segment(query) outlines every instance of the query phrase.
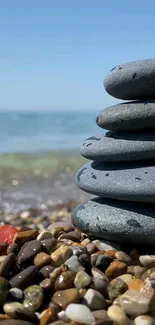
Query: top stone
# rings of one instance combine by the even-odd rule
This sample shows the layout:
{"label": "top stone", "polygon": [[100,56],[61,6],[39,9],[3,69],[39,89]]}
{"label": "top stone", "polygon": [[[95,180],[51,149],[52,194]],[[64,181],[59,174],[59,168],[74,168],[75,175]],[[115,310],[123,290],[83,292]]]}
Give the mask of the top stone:
{"label": "top stone", "polygon": [[119,99],[129,100],[150,99],[155,98],[155,59],[148,59],[146,60],[134,61],[114,67],[107,76],[104,81],[104,86],[106,91],[112,96]]}

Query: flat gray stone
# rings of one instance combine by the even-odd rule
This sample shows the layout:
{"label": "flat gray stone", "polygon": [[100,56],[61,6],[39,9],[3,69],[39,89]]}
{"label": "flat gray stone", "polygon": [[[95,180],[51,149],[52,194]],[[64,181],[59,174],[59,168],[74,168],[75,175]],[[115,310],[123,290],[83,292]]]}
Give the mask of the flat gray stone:
{"label": "flat gray stone", "polygon": [[140,99],[150,99],[155,97],[155,59],[146,59],[148,60],[143,60],[131,62],[117,66],[111,70],[104,80],[104,86],[106,91],[112,96],[121,99],[129,100]]}
{"label": "flat gray stone", "polygon": [[74,226],[86,233],[93,236],[102,238],[106,240],[111,240],[121,242],[139,243],[150,244],[155,244],[155,205],[150,203],[140,203],[128,202],[113,200],[95,198],[77,207],[73,212],[72,219]]}
{"label": "flat gray stone", "polygon": [[155,159],[155,132],[145,133],[132,133],[112,132],[107,132],[104,137],[91,137],[84,141],[83,145],[80,147],[80,151],[81,155],[90,160],[106,162],[111,161],[109,162],[129,161]]}
{"label": "flat gray stone", "polygon": [[76,176],[76,180],[78,187],[89,193],[102,197],[121,200],[147,202],[155,202],[155,161],[153,161],[151,165],[144,162],[128,163],[98,163],[92,162],[85,165],[77,172]]}
{"label": "flat gray stone", "polygon": [[106,108],[102,111],[99,114],[96,119],[96,123],[102,128],[109,130],[116,131],[126,131],[124,132],[131,131],[142,131],[146,130],[148,131],[155,130],[155,100],[149,100],[145,101],[139,101],[127,102],[119,104]]}

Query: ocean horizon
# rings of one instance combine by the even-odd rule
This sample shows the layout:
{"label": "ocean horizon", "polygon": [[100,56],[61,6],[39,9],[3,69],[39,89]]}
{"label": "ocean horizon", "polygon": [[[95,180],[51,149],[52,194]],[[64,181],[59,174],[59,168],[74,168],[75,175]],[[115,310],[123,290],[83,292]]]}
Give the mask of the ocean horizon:
{"label": "ocean horizon", "polygon": [[106,132],[97,126],[95,120],[98,112],[94,111],[22,111],[0,111],[0,154],[17,153],[41,153],[54,150],[77,150],[85,139],[93,135],[101,135]]}

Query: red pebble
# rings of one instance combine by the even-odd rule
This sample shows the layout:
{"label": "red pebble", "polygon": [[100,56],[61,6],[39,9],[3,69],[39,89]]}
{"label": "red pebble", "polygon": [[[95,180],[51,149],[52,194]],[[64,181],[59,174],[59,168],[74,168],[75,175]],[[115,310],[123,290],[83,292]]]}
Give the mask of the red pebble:
{"label": "red pebble", "polygon": [[6,243],[11,244],[13,240],[15,235],[18,231],[15,227],[14,227],[10,225],[7,224],[0,226],[0,242],[2,242]]}

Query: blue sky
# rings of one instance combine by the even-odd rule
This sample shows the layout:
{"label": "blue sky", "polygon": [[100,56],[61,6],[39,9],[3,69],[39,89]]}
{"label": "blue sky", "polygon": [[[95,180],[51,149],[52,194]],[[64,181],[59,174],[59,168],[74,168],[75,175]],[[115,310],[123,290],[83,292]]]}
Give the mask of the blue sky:
{"label": "blue sky", "polygon": [[121,0],[18,0],[0,0],[0,109],[34,109],[69,110],[100,110],[118,101],[106,94],[103,88],[103,80],[108,71],[115,65],[135,60],[155,57],[155,0],[133,0],[127,1]]}

